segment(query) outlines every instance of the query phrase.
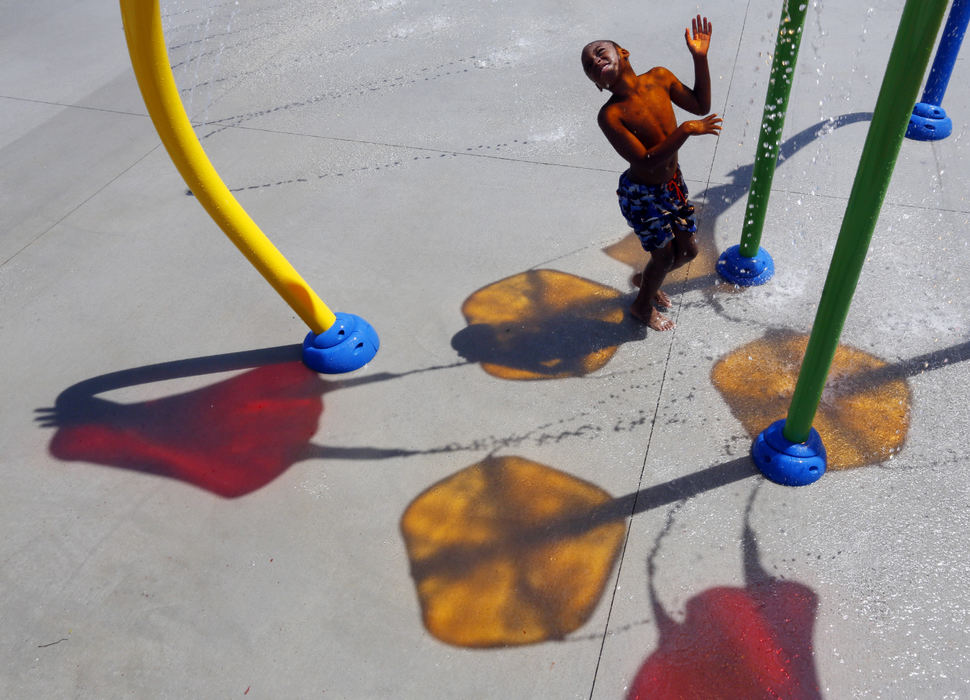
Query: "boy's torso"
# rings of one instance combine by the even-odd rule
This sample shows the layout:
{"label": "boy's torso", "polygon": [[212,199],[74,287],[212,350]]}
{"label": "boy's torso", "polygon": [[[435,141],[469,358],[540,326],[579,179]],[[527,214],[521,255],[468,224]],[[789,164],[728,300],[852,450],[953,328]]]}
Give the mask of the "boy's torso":
{"label": "boy's torso", "polygon": [[[621,120],[630,132],[648,149],[660,143],[678,127],[669,93],[669,86],[656,78],[655,69],[638,76],[637,92],[621,100],[612,101],[606,106],[612,110],[617,110]],[[671,158],[647,168],[642,166],[631,166],[630,175],[634,181],[644,184],[657,184],[668,181],[676,173],[677,157],[675,153]]]}

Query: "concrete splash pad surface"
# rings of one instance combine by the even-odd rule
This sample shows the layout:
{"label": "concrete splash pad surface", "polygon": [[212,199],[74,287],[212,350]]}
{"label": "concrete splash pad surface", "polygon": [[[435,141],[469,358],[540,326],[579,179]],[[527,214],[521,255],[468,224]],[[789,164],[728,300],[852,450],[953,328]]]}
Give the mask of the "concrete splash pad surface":
{"label": "concrete splash pad surface", "polygon": [[[344,377],[317,377],[298,364],[304,327],[222,235],[184,188],[145,115],[129,66],[117,8],[110,4],[4,3],[0,58],[0,309],[7,402],[1,414],[0,695],[8,697],[622,698],[635,691],[725,689],[746,698],[758,687],[803,697],[962,697],[969,694],[966,424],[970,168],[966,164],[968,97],[957,68],[945,101],[955,134],[939,144],[905,142],[841,341],[874,361],[856,380],[864,391],[905,384],[909,408],[902,428],[877,415],[871,423],[906,435],[891,459],[831,472],[810,488],[788,489],[763,481],[748,460],[747,395],[724,397],[714,367],[745,365],[735,354],[808,332],[903,2],[810,9],[764,236],[779,271],[767,286],[738,292],[712,275],[717,252],[738,241],[779,4],[753,0],[703,8],[591,7],[544,3],[162,3],[173,69],[208,154],[241,203],[330,307],[364,315],[381,333],[382,350],[368,368]],[[601,98],[579,71],[578,51],[590,39],[610,36],[628,48],[641,71],[660,62],[690,81],[682,29],[697,10],[711,16],[714,108],[726,118],[721,138],[687,142],[681,160],[700,213],[702,256],[668,284],[678,328],[671,334],[644,333],[628,319],[617,323],[638,258],[612,194],[622,165],[594,125]],[[478,590],[457,574],[434,590],[437,571],[473,572],[505,636],[528,609],[531,641],[475,649],[441,641],[424,622],[419,591]],[[430,569],[407,547],[405,515],[438,494],[461,507],[437,534],[434,511],[420,522],[440,569]],[[594,603],[576,607],[547,576],[586,555],[611,568],[605,582],[573,580]],[[465,487],[464,474],[488,475],[489,459],[524,467],[492,489],[487,478]],[[469,318],[462,311],[483,298],[503,308]],[[624,526],[618,552],[594,535]],[[844,383],[823,396],[838,415]],[[489,589],[488,565],[505,588]],[[538,552],[558,561],[529,566]]]}

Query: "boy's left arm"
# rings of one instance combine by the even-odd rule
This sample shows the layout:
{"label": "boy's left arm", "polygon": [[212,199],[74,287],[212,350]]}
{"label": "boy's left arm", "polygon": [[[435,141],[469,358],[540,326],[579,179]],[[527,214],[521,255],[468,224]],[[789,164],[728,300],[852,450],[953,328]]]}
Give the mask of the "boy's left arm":
{"label": "boy's left arm", "polygon": [[689,112],[700,115],[708,114],[711,107],[711,82],[707,57],[712,31],[712,25],[707,18],[699,15],[692,19],[692,27],[685,30],[685,39],[694,63],[695,81],[693,89],[688,88],[675,78],[670,84],[670,96],[673,103]]}

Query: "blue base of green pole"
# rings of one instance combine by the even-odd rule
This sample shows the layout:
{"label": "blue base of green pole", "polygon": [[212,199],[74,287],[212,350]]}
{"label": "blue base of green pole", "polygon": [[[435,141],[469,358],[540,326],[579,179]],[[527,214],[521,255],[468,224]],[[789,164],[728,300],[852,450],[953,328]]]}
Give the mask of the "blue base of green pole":
{"label": "blue base of green pole", "polygon": [[740,254],[740,246],[736,245],[726,250],[719,258],[716,268],[719,274],[728,281],[740,286],[751,286],[765,284],[774,274],[774,266],[772,258],[763,248],[759,247],[755,257],[745,257]]}
{"label": "blue base of green pole", "polygon": [[793,443],[783,436],[784,418],[772,424],[755,439],[751,449],[752,458],[764,476],[775,483],[791,486],[799,486],[811,484],[821,478],[826,469],[826,451],[818,433],[813,427],[805,443]]}
{"label": "blue base of green pole", "polygon": [[368,363],[377,353],[380,343],[377,333],[367,321],[353,314],[336,313],[336,322],[326,331],[319,334],[309,333],[303,341],[302,361],[310,368],[319,373],[332,374],[343,373],[359,369]]}
{"label": "blue base of green pole", "polygon": [[952,121],[941,106],[927,103],[921,102],[915,105],[905,135],[908,138],[921,141],[930,141],[941,140],[949,136],[952,132]]}

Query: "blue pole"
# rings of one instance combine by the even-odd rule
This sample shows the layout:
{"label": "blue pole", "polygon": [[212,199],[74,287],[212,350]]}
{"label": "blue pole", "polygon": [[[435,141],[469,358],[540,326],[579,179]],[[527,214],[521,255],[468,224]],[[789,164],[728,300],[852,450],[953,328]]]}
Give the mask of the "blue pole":
{"label": "blue pole", "polygon": [[921,101],[915,105],[906,134],[908,138],[921,141],[942,140],[952,133],[952,121],[941,106],[942,100],[952,73],[970,18],[970,0],[954,0],[952,4],[928,78]]}

